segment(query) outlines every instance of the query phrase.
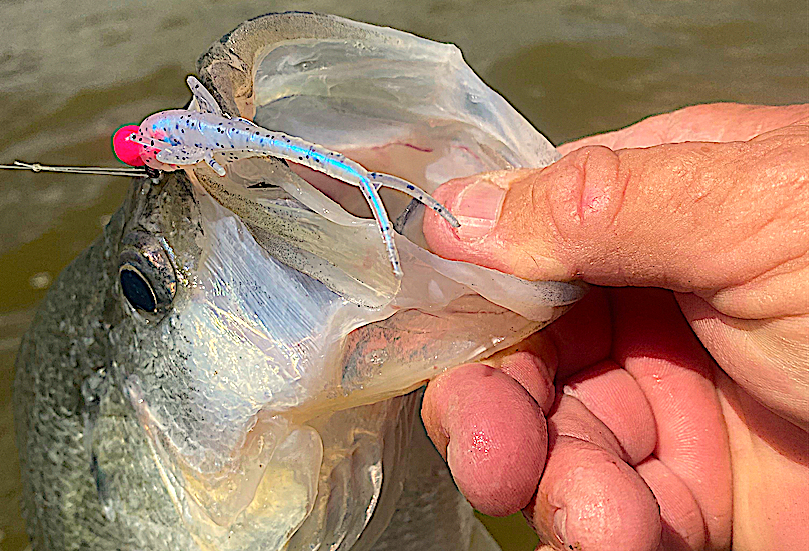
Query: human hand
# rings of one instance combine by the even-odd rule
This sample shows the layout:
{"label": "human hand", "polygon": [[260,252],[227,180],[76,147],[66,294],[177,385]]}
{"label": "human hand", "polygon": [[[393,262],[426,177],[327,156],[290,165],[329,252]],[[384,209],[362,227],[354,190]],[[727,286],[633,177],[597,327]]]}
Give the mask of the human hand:
{"label": "human hand", "polygon": [[547,169],[498,172],[452,181],[439,188],[434,197],[449,207],[463,225],[456,231],[436,216],[426,216],[424,232],[433,251],[447,258],[470,261],[528,279],[581,279],[598,286],[565,316],[530,339],[482,364],[460,366],[432,382],[425,393],[422,415],[429,434],[447,460],[459,487],[474,506],[486,514],[505,515],[522,509],[544,543],[556,548],[588,550],[723,549],[809,549],[809,203],[809,106],[765,107],[719,104],[694,107],[648,119],[624,130],[587,139],[559,148],[567,156]]}

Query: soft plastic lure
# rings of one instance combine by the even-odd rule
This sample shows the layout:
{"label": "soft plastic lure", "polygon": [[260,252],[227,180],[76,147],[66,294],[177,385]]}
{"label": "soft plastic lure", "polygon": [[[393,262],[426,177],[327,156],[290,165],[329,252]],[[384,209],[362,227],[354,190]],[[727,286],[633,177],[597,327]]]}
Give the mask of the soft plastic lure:
{"label": "soft plastic lure", "polygon": [[214,98],[194,76],[188,76],[187,82],[194,96],[198,111],[184,109],[163,111],[150,116],[138,126],[132,125],[123,127],[117,131],[113,139],[114,150],[120,160],[132,166],[145,165],[159,170],[170,171],[204,162],[222,177],[226,175],[225,165],[243,158],[269,156],[294,162],[360,188],[377,222],[396,277],[403,275],[393,238],[393,227],[378,193],[379,187],[388,187],[405,193],[437,212],[454,227],[460,227],[459,222],[448,210],[425,191],[410,182],[388,174],[368,171],[358,163],[339,153],[296,137],[263,128],[246,119],[229,117],[224,114]]}

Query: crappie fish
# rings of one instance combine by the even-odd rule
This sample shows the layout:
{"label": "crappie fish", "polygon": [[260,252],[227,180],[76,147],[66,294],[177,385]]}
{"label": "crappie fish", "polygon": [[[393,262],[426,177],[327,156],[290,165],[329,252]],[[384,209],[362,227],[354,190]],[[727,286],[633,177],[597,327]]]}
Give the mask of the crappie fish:
{"label": "crappie fish", "polygon": [[[530,282],[469,264],[442,259],[428,251],[421,230],[423,207],[391,193],[382,197],[398,232],[395,236],[403,277],[395,275],[374,221],[349,213],[356,190],[272,158],[241,158],[232,162],[222,177],[204,163],[138,180],[100,238],[60,275],[44,302],[17,355],[15,410],[24,489],[24,510],[34,550],[353,550],[498,549],[456,489],[418,420],[419,387],[446,368],[493,354],[548,324],[585,293],[583,286],[562,282]],[[469,69],[456,48],[403,33],[330,16],[286,12],[247,21],[215,44],[198,62],[199,77],[225,113],[340,151],[369,169],[405,178],[429,192],[448,179],[490,170],[549,164],[559,157],[552,145]]]}

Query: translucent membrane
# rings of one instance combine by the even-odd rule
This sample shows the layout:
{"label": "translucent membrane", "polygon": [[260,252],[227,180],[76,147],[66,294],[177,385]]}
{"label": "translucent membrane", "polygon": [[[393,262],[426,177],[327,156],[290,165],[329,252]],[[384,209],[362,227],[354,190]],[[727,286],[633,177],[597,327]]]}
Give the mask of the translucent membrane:
{"label": "translucent membrane", "polygon": [[[309,549],[314,547],[347,550],[367,527],[372,515],[391,511],[398,495],[384,481],[396,481],[415,415],[412,398],[398,398],[449,367],[480,358],[513,344],[554,319],[585,293],[577,284],[548,281],[530,282],[469,264],[444,260],[424,248],[420,207],[395,190],[382,195],[400,234],[395,236],[404,278],[396,279],[374,222],[345,210],[357,190],[287,166],[277,160],[252,158],[233,161],[223,179],[202,163],[189,170],[200,214],[200,260],[179,292],[169,321],[162,322],[157,338],[177,343],[183,361],[177,369],[161,373],[133,361],[126,375],[127,387],[166,483],[189,529],[202,544],[219,549]],[[552,145],[466,66],[457,48],[400,32],[326,16],[289,13],[262,17],[241,25],[200,60],[200,77],[228,113],[341,152],[369,169],[405,179],[432,193],[445,180],[490,170],[547,165],[559,157]]]}

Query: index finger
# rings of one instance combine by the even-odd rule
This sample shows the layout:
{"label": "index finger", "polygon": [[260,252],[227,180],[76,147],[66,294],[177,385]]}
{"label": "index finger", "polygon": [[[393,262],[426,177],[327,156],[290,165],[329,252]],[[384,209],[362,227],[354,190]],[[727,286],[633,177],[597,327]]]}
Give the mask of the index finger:
{"label": "index finger", "polygon": [[749,142],[664,144],[646,149],[627,149],[615,151],[597,145],[579,149],[544,169],[495,172],[447,182],[433,194],[453,212],[462,224],[457,231],[430,214],[425,217],[424,234],[433,251],[449,259],[470,261],[531,280],[580,278],[601,286],[651,286],[703,295],[727,315],[750,319],[798,314],[809,310],[805,273],[809,241],[809,124],[796,124],[760,135]]}

